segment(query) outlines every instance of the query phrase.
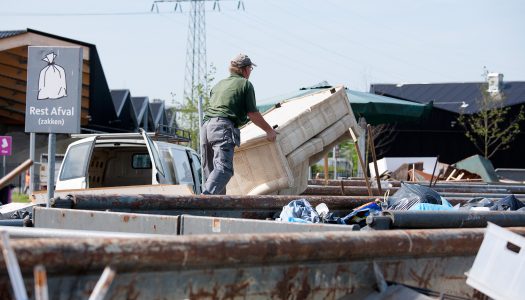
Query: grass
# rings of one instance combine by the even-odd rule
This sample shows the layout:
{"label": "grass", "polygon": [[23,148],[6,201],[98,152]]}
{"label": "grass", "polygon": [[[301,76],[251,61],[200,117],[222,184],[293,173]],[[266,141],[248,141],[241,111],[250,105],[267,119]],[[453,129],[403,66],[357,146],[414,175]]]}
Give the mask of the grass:
{"label": "grass", "polygon": [[28,195],[23,193],[13,192],[11,198],[12,196],[12,202],[28,203],[30,202],[29,197]]}

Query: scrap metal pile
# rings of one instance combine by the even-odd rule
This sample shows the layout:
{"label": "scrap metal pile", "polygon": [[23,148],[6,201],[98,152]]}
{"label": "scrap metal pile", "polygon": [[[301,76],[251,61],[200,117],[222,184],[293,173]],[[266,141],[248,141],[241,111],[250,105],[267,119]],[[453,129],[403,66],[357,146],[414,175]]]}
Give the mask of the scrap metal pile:
{"label": "scrap metal pile", "polygon": [[[375,187],[373,197],[368,197],[364,179],[324,181],[311,180],[304,195],[218,196],[114,195],[80,194],[52,200],[53,208],[35,207],[31,210],[33,227],[0,227],[11,236],[10,244],[18,259],[25,288],[33,294],[38,290],[32,277],[34,266],[43,265],[47,273],[47,289],[54,298],[82,298],[91,293],[104,269],[108,267],[115,273],[106,296],[112,299],[126,299],[132,297],[143,299],[167,298],[213,299],[218,298],[337,299],[344,296],[352,300],[379,293],[377,275],[385,279],[383,293],[400,293],[399,287],[430,296],[441,293],[457,299],[469,299],[482,295],[466,283],[466,272],[471,268],[483,239],[487,222],[510,228],[512,232],[525,236],[525,213],[518,211],[457,210],[435,211],[389,210]],[[435,184],[433,191],[452,205],[484,207],[512,194],[521,204],[525,197],[525,185],[456,182]],[[304,198],[313,208],[324,203],[331,214],[343,218],[365,207],[372,212],[370,203],[377,203],[376,211],[353,223],[306,223],[275,221],[290,203]],[[0,296],[11,299],[10,279],[4,269],[0,278]],[[402,182],[392,181],[388,189],[393,197],[401,190]],[[2,270],[8,261],[4,259],[0,264]]]}

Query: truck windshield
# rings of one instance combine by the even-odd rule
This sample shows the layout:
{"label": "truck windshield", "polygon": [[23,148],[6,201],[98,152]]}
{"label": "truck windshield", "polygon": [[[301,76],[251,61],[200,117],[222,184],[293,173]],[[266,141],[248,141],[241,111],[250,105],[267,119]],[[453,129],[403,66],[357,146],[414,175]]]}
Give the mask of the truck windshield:
{"label": "truck windshield", "polygon": [[191,168],[189,160],[185,150],[179,149],[170,149],[171,155],[173,159],[174,167],[177,178],[180,184],[184,184],[193,185],[193,181]]}
{"label": "truck windshield", "polygon": [[68,153],[66,156],[62,166],[62,171],[60,176],[60,180],[66,180],[75,178],[84,177],[86,172],[87,163],[90,157],[90,153],[92,144],[91,142],[87,143],[84,143],[73,146],[70,148]]}
{"label": "truck windshield", "polygon": [[153,158],[154,163],[158,173],[163,177],[165,177],[165,174],[163,166],[161,161],[159,155],[157,148],[155,144],[147,134],[148,133],[143,132],[142,134],[146,141],[148,146],[148,150],[150,151]]}

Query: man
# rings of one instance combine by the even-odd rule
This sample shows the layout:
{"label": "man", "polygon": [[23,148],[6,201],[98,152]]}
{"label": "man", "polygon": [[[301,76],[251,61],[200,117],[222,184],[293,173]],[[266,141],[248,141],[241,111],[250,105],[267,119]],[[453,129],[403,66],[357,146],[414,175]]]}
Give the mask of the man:
{"label": "man", "polygon": [[238,128],[248,122],[248,117],[256,125],[266,132],[267,141],[275,141],[277,133],[264,119],[256,107],[255,92],[252,84],[248,80],[255,65],[246,54],[239,54],[231,60],[229,69],[230,73],[229,77],[218,82],[211,90],[210,104],[205,113],[200,138],[204,171],[204,175],[207,179],[203,188],[203,194],[225,194],[227,183],[233,175],[233,158],[235,145],[240,146],[240,132]]}

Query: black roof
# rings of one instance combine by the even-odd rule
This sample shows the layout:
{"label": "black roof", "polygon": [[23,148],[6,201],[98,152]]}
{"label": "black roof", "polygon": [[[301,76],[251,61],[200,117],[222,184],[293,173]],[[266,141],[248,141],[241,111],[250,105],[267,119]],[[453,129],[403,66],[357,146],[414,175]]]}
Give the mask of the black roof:
{"label": "black roof", "polygon": [[159,101],[149,102],[149,109],[151,116],[153,120],[156,124],[163,123],[164,123],[164,102]]}
{"label": "black roof", "polygon": [[[421,103],[428,103],[432,101],[435,107],[445,110],[455,112],[475,113],[479,111],[479,106],[478,102],[481,98],[481,88],[482,82],[474,82],[470,83],[447,83],[425,84],[371,84],[370,88],[370,92],[376,94]],[[504,106],[512,106],[525,103],[525,82],[521,81],[503,82],[502,91],[505,97]],[[460,107],[463,102],[469,105],[465,108]]]}
{"label": "black roof", "polygon": [[120,115],[124,106],[126,102],[126,101],[130,102],[130,94],[129,90],[125,89],[121,89],[117,90],[112,90],[110,91],[112,99],[117,115],[118,116]]}
{"label": "black roof", "polygon": [[12,30],[10,31],[0,31],[0,39],[6,38],[14,36],[27,32],[26,30]]}
{"label": "black roof", "polygon": [[0,39],[5,38],[6,38],[18,35],[25,33],[34,33],[40,35],[58,39],[68,42],[85,46],[90,47],[95,45],[90,43],[89,43],[57,35],[52,34],[45,32],[36,30],[34,29],[29,28],[25,29],[15,30],[0,31]]}
{"label": "black roof", "polygon": [[149,99],[148,97],[132,97],[131,100],[132,106],[134,110],[135,117],[137,120],[140,125],[142,119],[147,111]]}

